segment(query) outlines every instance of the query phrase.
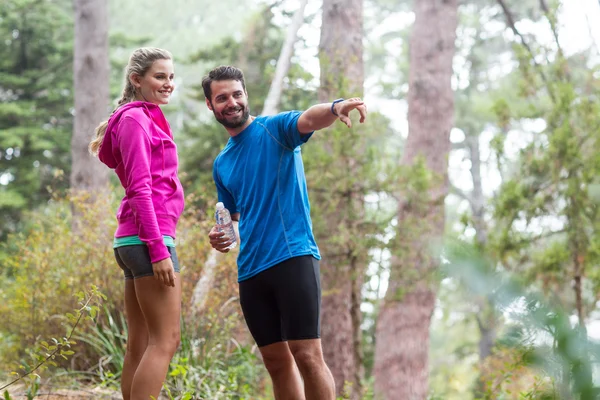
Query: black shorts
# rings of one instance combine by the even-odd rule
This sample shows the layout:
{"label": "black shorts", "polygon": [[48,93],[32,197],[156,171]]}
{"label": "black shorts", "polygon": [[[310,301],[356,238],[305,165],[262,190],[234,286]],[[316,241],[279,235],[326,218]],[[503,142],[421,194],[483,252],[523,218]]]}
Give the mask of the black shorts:
{"label": "black shorts", "polygon": [[[144,244],[140,245],[130,245],[118,247],[114,249],[114,254],[118,264],[124,272],[125,279],[135,279],[154,275],[152,264],[147,246]],[[180,272],[179,264],[175,248],[171,246],[166,246],[169,252],[173,263],[174,272]]]}
{"label": "black shorts", "polygon": [[320,338],[320,318],[321,296],[319,261],[311,256],[301,256],[289,259],[266,270],[249,279],[239,283],[240,301],[246,323],[256,343],[260,347],[282,341]]}

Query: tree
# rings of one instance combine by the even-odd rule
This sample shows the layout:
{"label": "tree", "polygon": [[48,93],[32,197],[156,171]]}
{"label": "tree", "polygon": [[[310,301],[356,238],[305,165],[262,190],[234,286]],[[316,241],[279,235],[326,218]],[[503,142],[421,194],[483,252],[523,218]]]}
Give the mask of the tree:
{"label": "tree", "polygon": [[396,237],[396,247],[391,261],[389,285],[377,322],[376,350],[374,371],[376,392],[387,399],[421,400],[428,396],[428,365],[429,323],[435,305],[436,271],[440,260],[433,252],[431,245],[440,241],[444,232],[444,200],[448,190],[447,166],[450,147],[449,134],[453,126],[454,104],[451,81],[457,22],[457,1],[414,0],[415,21],[410,41],[410,71],[409,75],[408,112],[409,133],[401,162],[410,173],[410,177],[402,189],[398,211],[398,225]]}
{"label": "tree", "polygon": [[96,191],[105,187],[108,182],[108,170],[96,158],[91,156],[88,151],[88,145],[93,134],[95,128],[99,123],[107,118],[109,101],[110,80],[108,45],[108,7],[107,0],[74,0],[75,22],[74,65],[75,116],[74,126],[71,144],[72,166],[70,181],[72,189],[79,190]]}
{"label": "tree", "polygon": [[[346,238],[340,239],[331,229],[336,229],[342,234],[348,232],[364,219],[363,188],[350,186],[336,193],[335,189],[329,192],[330,198],[316,197],[318,204],[340,203],[320,219],[326,222],[327,229],[322,230],[315,228],[322,255],[321,268],[323,284],[322,309],[322,340],[325,359],[333,374],[338,394],[342,393],[349,382],[352,399],[360,399],[362,376],[361,329],[361,290],[367,258]],[[337,97],[362,97],[364,76],[363,55],[363,0],[324,0],[323,5],[321,36],[319,45],[320,73],[319,101],[330,102]],[[339,171],[341,182],[359,178],[360,163],[356,150],[350,149],[359,144],[346,136],[348,145],[334,152],[332,163],[320,170]],[[324,146],[331,150],[338,146],[328,132],[318,136],[325,141]],[[321,180],[321,187],[335,188],[335,186],[323,186]],[[334,161],[338,156],[340,161]]]}
{"label": "tree", "polygon": [[[527,102],[528,117],[543,120],[544,128],[533,134],[531,139],[521,151],[515,170],[504,183],[494,203],[494,216],[498,223],[496,233],[491,239],[503,267],[519,272],[531,286],[540,288],[553,304],[565,309],[570,314],[577,317],[579,327],[585,334],[585,325],[589,310],[593,310],[598,299],[599,276],[596,267],[600,259],[598,228],[598,196],[596,192],[600,162],[598,133],[600,105],[595,94],[599,85],[597,77],[598,64],[593,61],[588,52],[567,56],[562,48],[557,29],[557,8],[548,6],[544,0],[539,0],[539,11],[547,20],[554,43],[546,46],[530,40],[517,29],[515,12],[503,0],[498,0],[506,18],[507,24],[520,43],[515,47],[519,63],[521,97]],[[563,397],[568,396],[572,383],[592,372],[567,367],[558,379]],[[523,111],[507,105],[504,109],[504,117],[510,125],[516,125],[523,117]]]}
{"label": "tree", "polygon": [[51,196],[50,185],[54,191],[64,188],[69,184],[62,177],[70,172],[69,143],[72,119],[69,106],[72,102],[71,73],[73,32],[69,6],[67,1],[40,2],[32,0],[9,0],[0,2],[0,35],[5,39],[0,42],[0,211],[2,218],[0,225],[0,239],[4,240],[7,234],[22,229],[22,213],[46,202]]}

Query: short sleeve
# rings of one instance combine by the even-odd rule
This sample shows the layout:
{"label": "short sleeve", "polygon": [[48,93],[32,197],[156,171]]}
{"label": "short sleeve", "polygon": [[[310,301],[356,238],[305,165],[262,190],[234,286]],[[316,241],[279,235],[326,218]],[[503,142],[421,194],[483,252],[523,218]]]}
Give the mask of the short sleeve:
{"label": "short sleeve", "polygon": [[302,113],[302,112],[294,110],[295,111],[284,112],[272,117],[270,123],[275,125],[275,130],[279,140],[289,149],[292,150],[301,145],[307,142],[314,132],[311,132],[307,134],[301,134],[298,129],[298,119]]}

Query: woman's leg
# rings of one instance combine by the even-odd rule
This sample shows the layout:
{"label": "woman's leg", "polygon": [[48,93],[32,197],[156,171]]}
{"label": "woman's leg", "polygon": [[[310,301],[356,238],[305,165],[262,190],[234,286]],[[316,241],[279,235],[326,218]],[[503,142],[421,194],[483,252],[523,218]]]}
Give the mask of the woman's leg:
{"label": "woman's leg", "polygon": [[149,400],[151,395],[157,400],[166,376],[170,362],[180,342],[181,285],[179,273],[175,273],[175,287],[167,287],[151,276],[142,277],[134,280],[136,298],[146,322],[148,333],[147,347],[132,379],[130,400]]}
{"label": "woman's leg", "polygon": [[132,381],[139,364],[146,350],[148,343],[148,330],[144,316],[139,306],[135,290],[134,279],[125,279],[125,307],[128,329],[127,347],[122,371],[121,384],[122,395],[124,400],[130,400]]}

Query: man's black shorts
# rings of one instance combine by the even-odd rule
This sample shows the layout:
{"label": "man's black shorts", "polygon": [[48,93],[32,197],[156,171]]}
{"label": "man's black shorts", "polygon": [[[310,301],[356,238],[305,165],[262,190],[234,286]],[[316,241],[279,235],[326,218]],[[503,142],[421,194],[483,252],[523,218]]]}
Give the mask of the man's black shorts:
{"label": "man's black shorts", "polygon": [[264,271],[249,279],[239,283],[240,301],[246,322],[251,333],[259,347],[283,341],[320,338],[320,318],[321,296],[319,261],[310,255],[291,258]]}

